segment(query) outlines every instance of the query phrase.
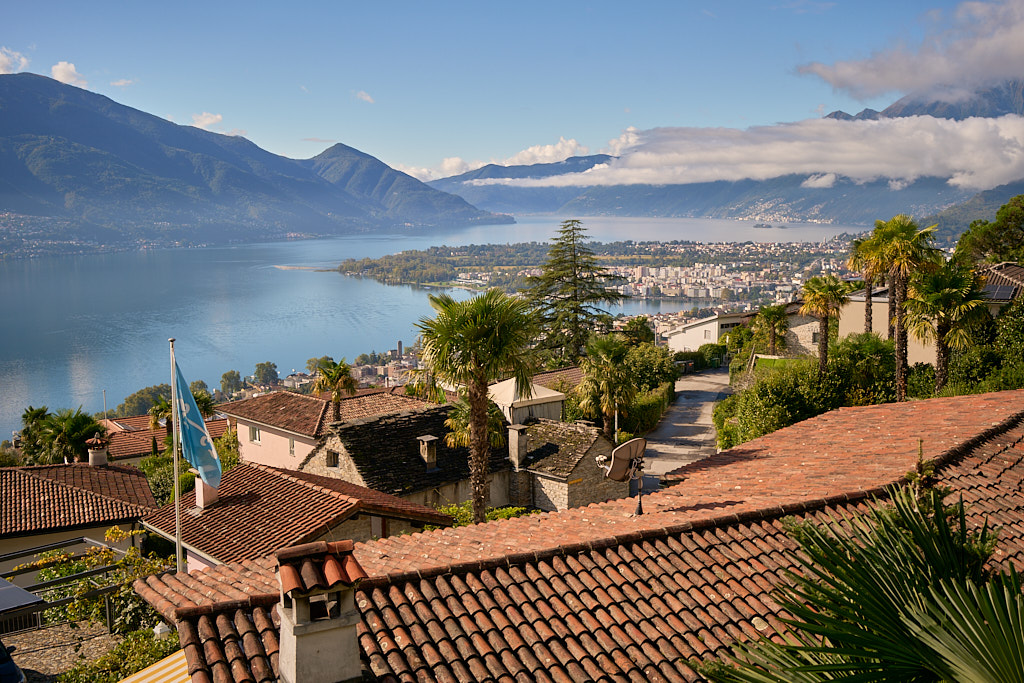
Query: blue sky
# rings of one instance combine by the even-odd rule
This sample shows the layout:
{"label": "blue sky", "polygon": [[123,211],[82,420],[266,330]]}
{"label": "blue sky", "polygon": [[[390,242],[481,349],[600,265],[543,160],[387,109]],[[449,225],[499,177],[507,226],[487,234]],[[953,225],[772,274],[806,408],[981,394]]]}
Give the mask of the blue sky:
{"label": "blue sky", "polygon": [[[309,158],[340,141],[425,178],[485,163],[547,161],[575,154],[640,148],[656,152],[718,140],[717,150],[753,144],[757,153],[770,154],[772,136],[807,132],[789,124],[814,120],[833,110],[882,109],[903,94],[940,85],[959,85],[1000,70],[1024,76],[1024,57],[999,47],[1024,43],[1022,1],[983,3],[778,0],[735,2],[405,2],[328,2],[256,3],[250,2],[77,2],[7,3],[0,26],[0,72],[28,71],[56,77],[181,124],[198,124],[216,132],[241,134],[270,151],[295,158]],[[722,161],[718,152],[702,172],[714,175]],[[809,135],[825,146],[835,130]],[[957,138],[979,132],[944,131]],[[1007,132],[982,132],[996,141]],[[827,183],[828,166],[816,169]]]}

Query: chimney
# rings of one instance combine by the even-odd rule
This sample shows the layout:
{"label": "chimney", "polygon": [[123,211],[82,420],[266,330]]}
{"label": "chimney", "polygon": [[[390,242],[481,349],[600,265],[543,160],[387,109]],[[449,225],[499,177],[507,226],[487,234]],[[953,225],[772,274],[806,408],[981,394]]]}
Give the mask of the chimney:
{"label": "chimney", "polygon": [[89,466],[104,466],[108,464],[108,442],[97,432],[94,437],[86,441],[89,461]]}
{"label": "chimney", "polygon": [[219,495],[218,490],[204,483],[196,472],[195,489],[197,507],[201,510],[207,509],[219,500]]}
{"label": "chimney", "polygon": [[361,620],[354,603],[354,593],[359,581],[367,576],[352,554],[353,541],[328,542],[320,541],[277,551],[278,575],[281,587],[279,660],[280,680],[286,683],[327,683],[362,680],[361,649],[358,642],[357,627]]}
{"label": "chimney", "polygon": [[416,438],[420,443],[420,454],[426,465],[428,471],[434,471],[438,469],[437,464],[437,444],[438,438],[431,435],[424,435]]}
{"label": "chimney", "polygon": [[524,424],[514,424],[509,427],[508,445],[509,449],[509,457],[514,470],[519,470],[525,465],[528,452],[528,436],[526,432],[527,428]]}

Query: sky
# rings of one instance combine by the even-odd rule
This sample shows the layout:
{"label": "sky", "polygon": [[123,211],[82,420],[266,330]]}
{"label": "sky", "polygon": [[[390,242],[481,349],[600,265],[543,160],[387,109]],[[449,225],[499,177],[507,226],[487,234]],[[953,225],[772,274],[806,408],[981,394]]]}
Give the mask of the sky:
{"label": "sky", "polygon": [[544,2],[419,1],[254,3],[181,1],[173,3],[49,0],[44,3],[7,3],[0,26],[0,73],[30,72],[50,76],[174,122],[244,136],[273,153],[307,159],[340,141],[424,180],[451,175],[488,163],[539,163],[581,154],[612,153],[620,158],[582,175],[544,180],[546,184],[584,185],[773,177],[785,173],[807,173],[809,185],[828,186],[840,175],[864,181],[884,176],[896,190],[921,175],[939,175],[960,186],[981,189],[1024,176],[1024,120],[1019,117],[961,122],[914,119],[851,123],[821,119],[833,110],[883,109],[904,95],[940,92],[951,99],[988,80],[1024,77],[1024,0],[985,2],[834,0]]}

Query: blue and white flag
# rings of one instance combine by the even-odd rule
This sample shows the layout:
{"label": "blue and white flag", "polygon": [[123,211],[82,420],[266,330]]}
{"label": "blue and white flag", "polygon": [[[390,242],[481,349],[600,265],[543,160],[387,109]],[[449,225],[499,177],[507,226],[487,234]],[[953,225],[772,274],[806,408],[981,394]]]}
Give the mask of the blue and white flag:
{"label": "blue and white flag", "polygon": [[219,487],[221,476],[221,465],[212,440],[206,427],[205,421],[198,408],[189,387],[176,363],[175,362],[176,389],[182,450],[186,460],[197,469],[203,482],[214,488]]}

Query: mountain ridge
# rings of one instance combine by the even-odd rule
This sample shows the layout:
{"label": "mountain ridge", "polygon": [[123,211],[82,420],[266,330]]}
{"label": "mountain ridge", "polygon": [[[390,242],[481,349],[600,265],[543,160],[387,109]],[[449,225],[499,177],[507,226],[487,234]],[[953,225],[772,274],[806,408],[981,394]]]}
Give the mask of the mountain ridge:
{"label": "mountain ridge", "polygon": [[57,218],[82,228],[128,239],[165,239],[210,242],[270,239],[292,233],[332,234],[390,229],[424,229],[472,224],[508,222],[512,219],[476,209],[463,199],[432,188],[365,153],[344,145],[336,145],[310,159],[300,160],[275,155],[247,139],[176,124],[118,103],[108,97],[33,74],[0,74],[0,161],[5,169],[0,182],[0,211]]}

